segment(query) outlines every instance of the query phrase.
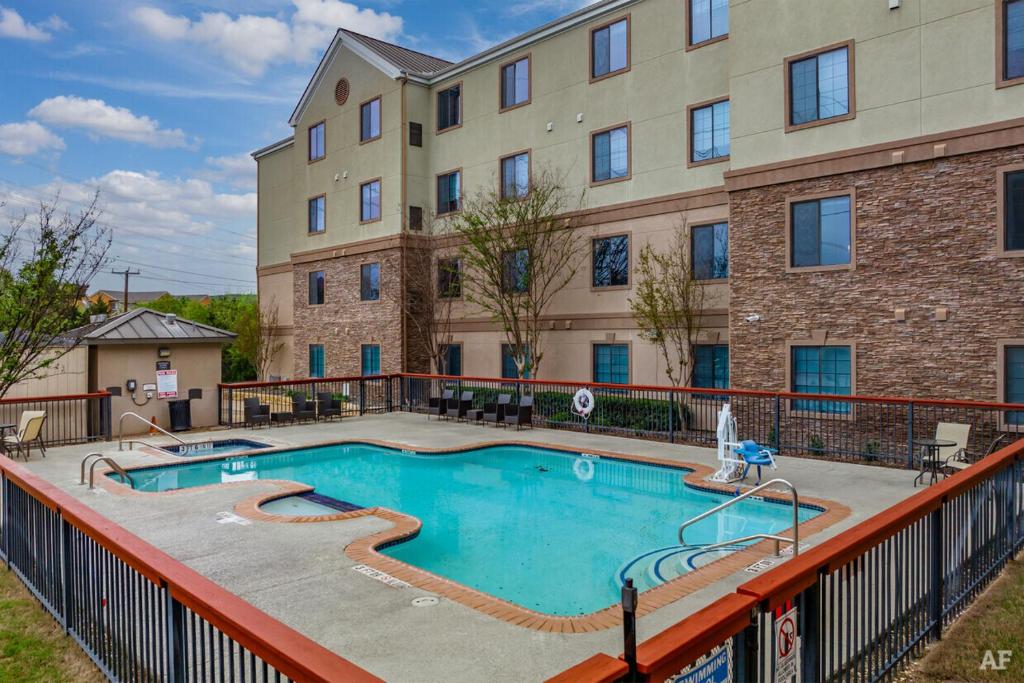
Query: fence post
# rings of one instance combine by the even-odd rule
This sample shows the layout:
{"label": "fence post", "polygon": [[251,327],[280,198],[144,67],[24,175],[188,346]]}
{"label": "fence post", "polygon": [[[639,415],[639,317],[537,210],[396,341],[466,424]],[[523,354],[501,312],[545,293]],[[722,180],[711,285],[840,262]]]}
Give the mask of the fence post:
{"label": "fence post", "polygon": [[773,447],[781,453],[781,400],[780,396],[776,394],[774,398],[774,413],[773,420],[774,442]]}
{"label": "fence post", "polygon": [[799,600],[800,610],[799,614],[801,673],[801,680],[814,681],[823,679],[819,675],[820,661],[820,648],[822,636],[822,630],[819,623],[820,597],[819,589],[823,576],[823,572],[819,571],[816,583],[803,591]]}
{"label": "fence post", "polygon": [[62,589],[63,603],[61,612],[62,618],[61,623],[65,633],[69,633],[69,626],[73,619],[72,578],[73,574],[71,544],[71,525],[67,523],[62,514],[58,513],[61,529],[60,547],[62,571]]}
{"label": "fence post", "polygon": [[399,405],[399,411],[404,410],[406,403],[406,398],[407,394],[406,389],[406,383],[408,378],[403,375],[399,375],[399,392],[400,396]]}
{"label": "fence post", "polygon": [[233,393],[233,388],[229,387],[228,390],[228,427],[234,427],[233,410],[234,406]]}
{"label": "fence post", "polygon": [[361,416],[365,414],[366,401],[365,400],[365,380],[361,377],[359,380],[359,391],[360,395],[359,402],[359,415]]}
{"label": "fence post", "polygon": [[758,618],[756,610],[752,610],[749,623],[733,640],[735,674],[733,681],[756,681],[758,674]]}
{"label": "fence post", "polygon": [[102,397],[100,401],[100,412],[101,432],[105,441],[110,441],[112,436],[112,398],[109,394]]}
{"label": "fence post", "polygon": [[186,680],[186,643],[184,607],[173,597],[168,586],[164,586],[165,597],[167,680],[171,683],[178,683]]}
{"label": "fence post", "polygon": [[0,534],[6,568],[10,570],[11,559],[10,556],[10,541],[12,520],[11,519],[11,488],[5,472],[0,471],[0,488],[2,488],[3,502],[3,522],[0,528]]}
{"label": "fence post", "polygon": [[629,668],[628,681],[638,681],[636,645],[636,612],[638,592],[633,583],[633,579],[627,578],[621,590],[621,604],[623,612],[623,625],[624,653],[623,657]]}
{"label": "fence post", "polygon": [[223,411],[224,389],[220,384],[218,384],[217,397],[217,421],[218,425],[223,425]]}
{"label": "fence post", "polygon": [[674,443],[675,430],[674,429],[674,393],[669,389],[668,396],[668,421],[669,443]]}
{"label": "fence post", "polygon": [[930,636],[935,640],[940,640],[942,633],[942,615],[944,604],[943,593],[944,575],[944,554],[943,513],[945,502],[929,515],[929,528],[930,534],[929,553],[929,581],[928,614],[931,621]]}
{"label": "fence post", "polygon": [[913,444],[914,434],[914,405],[912,401],[908,403],[908,426],[907,449],[908,456],[907,465],[908,469],[914,469],[914,448]]}
{"label": "fence post", "polygon": [[388,413],[392,412],[393,408],[393,391],[392,376],[389,375],[386,380],[386,393],[385,412]]}

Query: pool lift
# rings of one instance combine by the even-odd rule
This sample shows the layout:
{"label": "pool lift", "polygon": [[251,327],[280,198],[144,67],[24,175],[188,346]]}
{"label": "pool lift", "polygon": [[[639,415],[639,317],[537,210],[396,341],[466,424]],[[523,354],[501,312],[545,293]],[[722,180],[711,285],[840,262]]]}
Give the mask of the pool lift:
{"label": "pool lift", "polygon": [[730,403],[725,403],[719,412],[717,431],[717,450],[720,467],[710,478],[714,482],[730,483],[744,479],[751,465],[758,468],[758,485],[760,482],[762,465],[774,470],[778,468],[774,459],[775,449],[762,446],[753,441],[739,441],[737,435],[737,423],[731,412]]}

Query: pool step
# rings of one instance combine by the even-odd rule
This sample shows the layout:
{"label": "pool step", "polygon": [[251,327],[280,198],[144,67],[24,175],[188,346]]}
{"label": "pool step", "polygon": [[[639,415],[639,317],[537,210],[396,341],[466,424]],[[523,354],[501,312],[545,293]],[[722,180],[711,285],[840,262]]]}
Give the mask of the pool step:
{"label": "pool step", "polygon": [[635,586],[641,593],[692,571],[739,548],[738,546],[712,550],[705,550],[703,546],[670,546],[645,553],[624,564],[616,574],[614,580],[617,587],[621,587],[627,578],[632,578]]}

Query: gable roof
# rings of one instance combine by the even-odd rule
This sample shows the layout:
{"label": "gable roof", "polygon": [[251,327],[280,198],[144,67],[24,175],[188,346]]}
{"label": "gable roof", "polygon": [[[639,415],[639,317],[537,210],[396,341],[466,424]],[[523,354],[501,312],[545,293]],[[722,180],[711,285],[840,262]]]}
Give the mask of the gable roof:
{"label": "gable roof", "polygon": [[452,65],[452,62],[424,53],[345,29],[340,29],[343,34],[350,37],[374,51],[383,58],[403,71],[419,74],[429,74],[443,69]]}
{"label": "gable roof", "polygon": [[78,340],[86,344],[133,343],[155,341],[228,343],[238,335],[228,331],[161,313],[145,308],[138,308],[129,312],[110,317],[103,321],[86,325],[67,332],[63,336]]}

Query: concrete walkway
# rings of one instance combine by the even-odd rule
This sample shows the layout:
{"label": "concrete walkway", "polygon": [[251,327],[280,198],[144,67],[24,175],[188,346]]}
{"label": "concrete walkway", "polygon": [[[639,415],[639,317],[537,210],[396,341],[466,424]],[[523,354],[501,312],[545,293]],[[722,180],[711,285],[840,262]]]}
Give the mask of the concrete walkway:
{"label": "concrete walkway", "polygon": [[[86,453],[99,450],[111,453],[125,466],[155,463],[164,459],[137,451],[117,453],[116,443],[50,449],[45,460],[34,455],[27,466],[85,503],[265,611],[388,681],[539,681],[601,650],[616,657],[622,650],[620,629],[573,635],[540,632],[518,627],[443,598],[436,606],[414,607],[413,599],[430,593],[414,587],[395,588],[356,572],[342,550],[355,539],[389,528],[392,523],[376,517],[308,524],[288,524],[254,521],[244,524],[220,522],[217,513],[233,511],[236,502],[276,487],[255,481],[243,486],[187,491],[168,496],[119,496],[78,485],[79,463]],[[523,432],[433,421],[423,416],[399,413],[348,419],[344,422],[190,435],[190,441],[212,438],[250,438],[275,445],[300,445],[331,440],[374,439],[398,442],[417,449],[447,448],[488,441],[523,440],[567,446],[581,451],[600,450],[716,466],[715,450],[614,437],[552,430]],[[782,457],[779,474],[792,482],[803,495],[837,501],[851,508],[851,516],[805,540],[812,546],[913,494],[913,471]],[[640,619],[639,640],[650,637],[752,577],[742,570]]]}

